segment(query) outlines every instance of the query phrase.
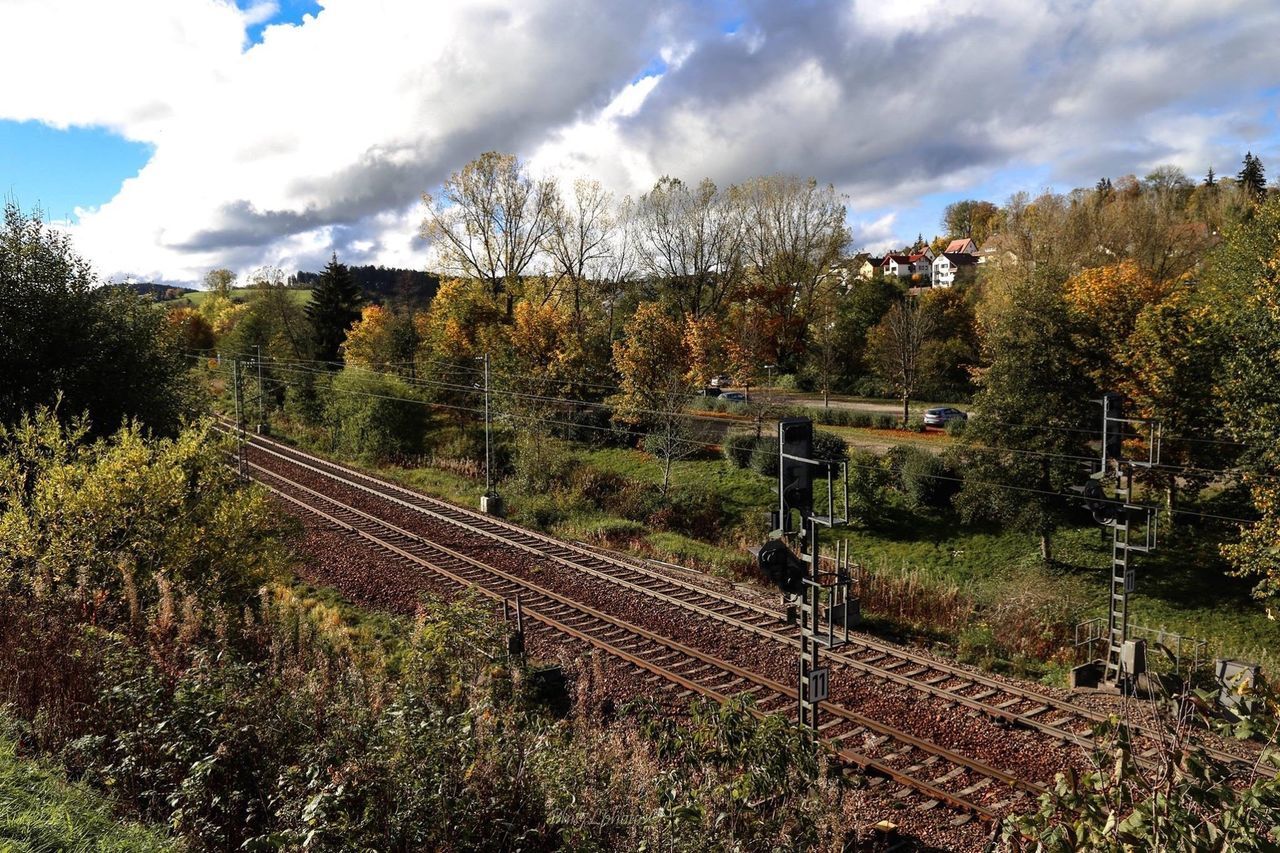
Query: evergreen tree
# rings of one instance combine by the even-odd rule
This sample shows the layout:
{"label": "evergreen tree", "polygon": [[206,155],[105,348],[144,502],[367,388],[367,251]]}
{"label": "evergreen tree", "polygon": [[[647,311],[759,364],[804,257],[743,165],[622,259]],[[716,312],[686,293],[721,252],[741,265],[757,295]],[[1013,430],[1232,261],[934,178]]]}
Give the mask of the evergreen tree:
{"label": "evergreen tree", "polygon": [[1107,177],[1104,177],[1099,179],[1094,189],[1100,194],[1104,196],[1109,196],[1113,188],[1111,180]]}
{"label": "evergreen tree", "polygon": [[360,319],[361,290],[347,266],[338,262],[335,253],[319,278],[312,292],[312,297],[306,308],[306,314],[312,326],[312,333],[318,359],[325,361],[337,361],[339,354],[339,349],[350,327]]}
{"label": "evergreen tree", "polygon": [[1240,186],[1256,198],[1261,199],[1266,193],[1266,184],[1263,165],[1260,158],[1249,152],[1244,157],[1241,171],[1238,173],[1237,180]]}
{"label": "evergreen tree", "polygon": [[1211,165],[1208,169],[1206,176],[1203,183],[1207,187],[1213,188],[1216,187],[1217,183],[1215,172]]}

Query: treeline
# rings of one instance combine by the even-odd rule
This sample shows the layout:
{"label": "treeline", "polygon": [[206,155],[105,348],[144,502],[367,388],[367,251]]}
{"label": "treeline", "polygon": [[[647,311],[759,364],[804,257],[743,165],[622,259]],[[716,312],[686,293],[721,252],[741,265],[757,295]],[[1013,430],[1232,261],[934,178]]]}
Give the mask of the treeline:
{"label": "treeline", "polygon": [[[380,303],[392,303],[402,305],[425,305],[429,303],[438,288],[440,280],[438,276],[430,272],[370,265],[349,266],[350,273],[368,301]],[[300,270],[286,280],[289,286],[304,288],[313,287],[320,282],[323,273],[308,272]]]}

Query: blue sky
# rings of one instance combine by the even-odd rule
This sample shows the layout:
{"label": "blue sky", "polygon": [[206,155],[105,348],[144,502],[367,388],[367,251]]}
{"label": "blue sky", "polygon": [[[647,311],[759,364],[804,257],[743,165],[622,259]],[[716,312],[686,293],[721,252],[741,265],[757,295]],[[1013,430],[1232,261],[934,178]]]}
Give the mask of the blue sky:
{"label": "blue sky", "polygon": [[0,174],[0,191],[29,209],[40,208],[50,220],[72,220],[76,207],[95,206],[107,202],[118,192],[123,181],[135,175],[152,155],[152,145],[127,141],[106,130],[81,128],[55,129],[35,121],[0,121],[0,163],[9,164]]}
{"label": "blue sky", "polygon": [[350,261],[420,268],[433,262],[420,237],[421,197],[485,149],[516,153],[537,173],[596,178],[619,196],[641,194],[662,174],[726,185],[759,174],[783,172],[816,177],[847,194],[856,248],[886,248],[937,234],[944,205],[965,197],[1002,202],[1017,191],[1064,190],[1170,163],[1198,179],[1210,163],[1222,177],[1233,176],[1246,149],[1261,155],[1274,181],[1280,174],[1280,53],[1268,49],[1265,34],[1280,28],[1280,5],[1271,0],[1223,0],[1212,7],[1197,0],[1088,0],[1031,7],[1022,0],[803,0],[669,0],[618,4],[597,15],[589,0],[488,0],[484,3],[369,0],[45,0],[0,5],[0,31],[22,34],[5,46],[12,66],[39,69],[23,86],[0,88],[0,192],[69,225],[74,241],[105,277],[195,282],[212,266],[319,268],[334,250]]}

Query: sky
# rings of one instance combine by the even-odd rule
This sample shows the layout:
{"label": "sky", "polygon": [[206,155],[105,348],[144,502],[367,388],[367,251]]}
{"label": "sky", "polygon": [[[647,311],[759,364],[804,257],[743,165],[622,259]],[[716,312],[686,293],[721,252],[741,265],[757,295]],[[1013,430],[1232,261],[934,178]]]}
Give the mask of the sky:
{"label": "sky", "polygon": [[66,228],[103,279],[193,283],[214,267],[319,270],[333,251],[346,263],[425,268],[430,250],[419,236],[423,195],[484,150],[515,153],[537,174],[595,177],[617,194],[638,196],[663,175],[728,184],[761,174],[793,173],[834,185],[846,198],[854,249],[880,250],[938,234],[945,204],[968,197],[1002,202],[1018,191],[1065,190],[1171,163],[1198,178],[1209,167],[1232,176],[1249,149],[1280,177],[1280,55],[1267,36],[1280,28],[1280,3],[1270,0],[896,0],[452,0],[0,0],[7,64],[24,70],[19,82],[0,87],[0,194]]}

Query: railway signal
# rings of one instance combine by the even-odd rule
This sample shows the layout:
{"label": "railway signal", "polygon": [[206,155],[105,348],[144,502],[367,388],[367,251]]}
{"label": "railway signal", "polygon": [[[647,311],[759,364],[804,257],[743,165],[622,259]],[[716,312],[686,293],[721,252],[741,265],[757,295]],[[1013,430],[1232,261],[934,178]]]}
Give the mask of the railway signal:
{"label": "railway signal", "polygon": [[[773,513],[775,528],[769,541],[755,552],[761,569],[788,599],[797,599],[800,626],[798,684],[799,723],[817,733],[820,704],[828,696],[828,670],[820,665],[820,647],[834,648],[848,641],[848,629],[857,605],[848,598],[851,584],[846,551],[838,551],[834,571],[822,571],[819,530],[848,524],[847,462],[813,459],[813,424],[809,418],[785,418],[778,422],[779,461],[778,470],[778,507]],[[825,516],[814,512],[813,487],[815,471],[826,476],[827,500]],[[836,517],[834,501],[837,469],[844,488],[843,517]],[[839,620],[843,634],[838,637],[834,628]],[[798,554],[787,545],[790,539],[797,547]]]}

